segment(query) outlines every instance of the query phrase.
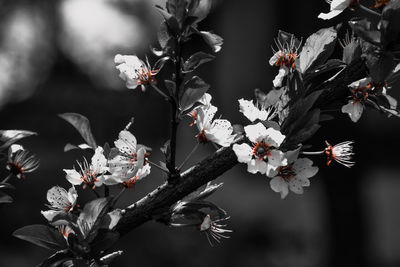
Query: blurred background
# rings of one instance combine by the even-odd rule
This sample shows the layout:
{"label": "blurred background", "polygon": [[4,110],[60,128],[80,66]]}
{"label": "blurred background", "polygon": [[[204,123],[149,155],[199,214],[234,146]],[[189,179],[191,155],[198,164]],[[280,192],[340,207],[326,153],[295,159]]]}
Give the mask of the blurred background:
{"label": "blurred background", "polygon": [[[113,142],[132,116],[136,118],[132,130],[140,142],[153,148],[152,161],[162,160],[159,149],[169,136],[169,106],[153,91],[127,90],[118,76],[113,60],[115,53],[149,55],[149,45],[155,43],[160,17],[153,7],[154,3],[164,5],[162,0],[12,0],[0,2],[0,129],[23,129],[38,132],[39,136],[27,138],[22,143],[42,160],[40,169],[22,181],[16,179],[11,182],[17,187],[14,204],[0,206],[0,266],[16,267],[35,266],[48,256],[50,252],[12,237],[11,233],[18,228],[30,224],[47,224],[39,212],[45,208],[47,190],[54,185],[69,187],[61,169],[73,167],[75,160],[90,156],[78,151],[63,153],[65,143],[81,144],[82,140],[78,133],[56,114],[67,112],[78,112],[88,117],[98,143]],[[400,123],[398,119],[388,119],[374,111],[367,111],[356,126],[341,112],[335,113],[341,120],[325,122],[311,143],[317,151],[324,147],[323,141],[328,140],[333,144],[347,140],[356,140],[356,164],[351,170],[334,163],[328,169],[323,158],[312,158],[321,169],[303,195],[290,194],[284,201],[270,189],[268,177],[247,174],[245,165],[239,165],[216,180],[226,185],[210,199],[227,210],[231,217],[228,227],[234,231],[231,238],[211,248],[205,237],[192,229],[174,229],[152,222],[136,229],[122,239],[114,248],[126,251],[112,266],[265,266],[273,267],[344,266],[400,266],[400,179],[399,150]],[[305,38],[320,28],[335,25],[355,14],[348,10],[334,20],[326,22],[316,19],[321,11],[327,12],[330,6],[322,0],[303,1],[285,0],[214,0],[211,15],[199,25],[202,30],[213,30],[224,38],[224,45],[216,60],[199,69],[198,74],[212,86],[210,92],[223,117],[234,123],[248,123],[238,111],[238,98],[252,99],[254,88],[269,90],[277,70],[267,65],[274,38],[279,28]],[[152,174],[122,197],[121,208],[139,199],[166,179],[154,167]],[[179,126],[178,161],[182,161],[195,144],[195,129],[190,128],[188,119]],[[214,151],[213,146],[202,146],[191,162],[197,162]],[[79,194],[80,204],[93,197],[90,191],[86,190]],[[400,88],[393,88],[391,95],[400,98]],[[339,48],[336,57],[342,57]]]}

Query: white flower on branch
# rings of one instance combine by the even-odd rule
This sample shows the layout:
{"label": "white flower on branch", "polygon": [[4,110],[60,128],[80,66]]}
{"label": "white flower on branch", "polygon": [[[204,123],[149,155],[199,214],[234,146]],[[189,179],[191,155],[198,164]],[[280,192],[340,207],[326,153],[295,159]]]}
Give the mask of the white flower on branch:
{"label": "white flower on branch", "polygon": [[223,219],[213,220],[212,220],[210,215],[208,213],[204,218],[202,222],[199,226],[199,231],[205,233],[206,237],[212,247],[212,242],[211,238],[218,242],[219,243],[222,238],[226,238],[224,239],[231,238],[225,234],[230,233],[234,231],[226,229],[223,228],[226,227],[226,224],[220,224],[220,222],[229,219],[229,217]]}
{"label": "white flower on branch", "polygon": [[318,16],[318,18],[326,20],[333,19],[331,18],[335,17],[341,13],[347,8],[349,7],[352,8],[358,5],[359,4],[359,0],[326,0],[327,3],[330,4],[330,12],[328,13],[320,13]]}
{"label": "white flower on branch", "polygon": [[6,165],[6,169],[12,174],[19,178],[25,178],[25,174],[35,171],[39,166],[39,161],[34,155],[30,155],[28,151],[24,149],[21,145],[14,144],[9,147],[8,154],[8,160]]}
{"label": "white flower on branch", "polygon": [[252,147],[246,143],[238,144],[233,144],[233,149],[237,157],[239,162],[248,164],[248,172],[255,174],[255,173],[259,172],[263,174],[267,173],[267,176],[272,170],[276,170],[279,166],[283,166],[287,165],[287,160],[284,155],[284,153],[277,149],[285,139],[285,136],[279,131],[272,128],[266,129],[262,123],[257,123],[259,124],[246,126],[244,128],[247,137],[252,143]]}
{"label": "white flower on branch", "polygon": [[289,41],[282,44],[279,40],[279,38],[274,41],[277,47],[277,51],[273,48],[273,56],[270,58],[269,63],[271,66],[275,66],[279,67],[279,71],[273,82],[274,87],[281,87],[284,78],[288,75],[291,70],[295,68],[295,62],[298,57],[298,51],[301,46],[301,42],[297,42],[294,36],[291,36],[291,39]]}
{"label": "white flower on branch", "polygon": [[49,221],[52,221],[55,216],[61,213],[67,213],[73,211],[76,205],[78,195],[76,190],[73,185],[67,192],[63,187],[55,186],[48,190],[47,195],[47,200],[50,204],[45,205],[51,209],[46,211],[41,211],[42,215]]}
{"label": "white flower on branch", "polygon": [[211,104],[212,97],[210,94],[206,93],[205,93],[201,99],[196,102],[200,102],[198,103],[202,104],[196,107],[189,113],[187,115],[191,117],[193,120],[190,125],[190,126],[194,126],[192,125],[196,124],[198,116],[198,110],[202,108],[210,109],[210,108],[215,110],[215,114],[217,110],[217,108]]}
{"label": "white flower on branch", "polygon": [[234,140],[236,135],[233,132],[233,128],[231,124],[228,120],[222,119],[213,119],[218,108],[210,104],[209,106],[202,106],[196,110],[196,117],[197,115],[196,124],[199,132],[196,136],[197,141],[200,143],[206,143],[210,141],[220,145],[226,147],[230,146]]}
{"label": "white flower on branch", "polygon": [[147,59],[146,58],[146,63],[134,55],[123,55],[117,54],[114,60],[116,67],[120,72],[120,78],[124,80],[128,89],[134,89],[138,86],[141,86],[142,91],[145,91],[146,87],[145,86],[151,83],[155,83],[156,79],[153,77],[160,71],[152,69]]}
{"label": "white flower on branch", "polygon": [[102,185],[103,176],[108,170],[107,164],[107,160],[104,155],[102,147],[97,147],[93,156],[90,165],[85,158],[82,164],[78,162],[79,170],[73,169],[63,169],[66,174],[66,179],[73,185],[79,185],[83,184],[84,189],[87,187],[94,189]]}
{"label": "white flower on branch", "polygon": [[348,141],[342,142],[333,146],[327,141],[325,141],[325,142],[327,146],[324,151],[327,156],[327,165],[329,166],[333,160],[349,168],[353,166],[354,166],[355,162],[351,160],[353,155],[354,155],[353,150],[353,141]]}
{"label": "white flower on branch", "polygon": [[146,147],[137,143],[136,137],[133,134],[126,130],[122,130],[119,134],[119,138],[114,143],[119,152],[119,155],[117,155],[112,159],[108,162],[111,175],[104,176],[104,183],[108,185],[112,185],[121,183],[125,185],[123,186],[129,187],[133,186],[135,182],[140,180],[150,174],[150,166],[147,159],[149,153],[146,151]]}
{"label": "white flower on branch", "polygon": [[299,150],[295,150],[293,151],[289,151],[285,154],[288,160],[288,165],[279,167],[275,170],[270,173],[270,177],[272,177],[270,184],[272,190],[280,194],[282,199],[288,196],[289,190],[297,194],[303,194],[303,187],[309,186],[310,184],[309,178],[313,177],[318,171],[318,167],[312,166],[313,162],[307,158],[298,158]]}
{"label": "white flower on branch", "polygon": [[256,105],[252,102],[254,101],[244,100],[243,98],[238,100],[239,102],[239,111],[247,118],[252,122],[256,121],[257,119],[263,121],[270,120],[274,117],[275,117],[276,113],[273,112],[273,108],[272,107],[268,108],[258,104]]}
{"label": "white flower on branch", "polygon": [[364,104],[365,102],[368,98],[369,94],[371,91],[371,79],[369,78],[363,78],[363,79],[356,81],[349,85],[349,87],[353,89],[351,89],[352,94],[351,98],[353,98],[347,102],[349,103],[345,105],[341,109],[343,113],[347,113],[353,122],[357,122],[360,118],[363,112],[364,108]]}

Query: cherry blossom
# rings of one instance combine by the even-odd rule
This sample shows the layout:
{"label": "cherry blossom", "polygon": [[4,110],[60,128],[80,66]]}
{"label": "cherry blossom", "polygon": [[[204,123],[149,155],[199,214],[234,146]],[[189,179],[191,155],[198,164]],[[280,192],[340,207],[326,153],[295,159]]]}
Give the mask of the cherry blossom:
{"label": "cherry blossom", "polygon": [[66,174],[66,179],[73,185],[79,185],[83,184],[83,188],[89,187],[93,189],[102,185],[103,176],[108,170],[107,164],[107,160],[104,155],[104,151],[102,147],[97,147],[93,156],[90,165],[85,158],[82,164],[78,162],[79,170],[73,169],[63,169]]}
{"label": "cherry blossom", "polygon": [[120,78],[124,80],[128,89],[134,89],[140,85],[143,92],[147,88],[144,86],[151,83],[155,83],[156,81],[154,77],[158,72],[158,70],[153,70],[150,65],[148,61],[144,62],[135,55],[123,55],[117,54],[114,60],[116,67],[120,72]]}
{"label": "cherry blossom", "polygon": [[257,119],[263,121],[269,120],[273,118],[276,114],[274,113],[272,108],[267,108],[261,105],[257,104],[257,106],[251,101],[242,99],[238,99],[240,108],[239,111],[247,118],[252,122],[256,121]]}
{"label": "cherry blossom", "polygon": [[327,165],[329,166],[333,160],[349,168],[353,166],[354,166],[355,162],[352,161],[352,156],[354,155],[353,150],[353,141],[348,141],[342,142],[333,146],[327,141],[325,141],[325,142],[327,146],[324,151],[327,156]]}
{"label": "cherry blossom", "polygon": [[230,237],[225,234],[230,232],[231,234],[232,230],[224,229],[225,226],[226,228],[226,224],[220,224],[219,222],[229,219],[229,217],[222,219],[216,220],[212,220],[210,215],[208,213],[204,218],[202,222],[199,226],[199,231],[205,233],[208,241],[212,247],[212,243],[211,238],[212,238],[219,243],[222,238],[228,238]]}
{"label": "cherry blossom", "polygon": [[351,89],[352,94],[351,98],[346,105],[342,106],[342,109],[341,109],[343,113],[347,113],[353,122],[357,122],[360,118],[363,112],[364,108],[364,104],[368,98],[369,94],[371,91],[371,79],[369,78],[364,78],[349,85]]}
{"label": "cherry blossom", "polygon": [[228,120],[222,119],[213,119],[218,108],[210,104],[209,106],[202,106],[196,110],[197,114],[196,125],[200,133],[196,135],[197,143],[206,143],[210,141],[220,145],[224,147],[227,147],[231,145],[236,135],[233,134],[233,128],[231,124]]}
{"label": "cherry blossom", "polygon": [[25,178],[25,174],[35,171],[39,166],[39,161],[34,155],[30,155],[28,151],[24,149],[21,145],[14,144],[9,147],[8,154],[8,160],[6,165],[6,169],[12,174],[19,178]]}
{"label": "cherry blossom", "polygon": [[303,187],[311,185],[310,184],[309,178],[313,177],[318,171],[318,167],[312,166],[313,162],[307,158],[298,158],[299,150],[295,150],[293,151],[289,151],[285,154],[288,161],[288,165],[279,167],[275,170],[271,171],[269,176],[272,177],[270,184],[272,190],[280,194],[282,199],[288,196],[289,190],[297,194],[303,194]]}
{"label": "cherry blossom", "polygon": [[67,192],[63,187],[55,186],[48,190],[47,195],[47,200],[50,204],[45,205],[51,209],[46,211],[41,211],[42,215],[49,221],[51,221],[57,215],[61,213],[65,213],[73,211],[76,205],[78,195],[76,190],[73,185]]}
{"label": "cherry blossom", "polygon": [[233,149],[240,163],[247,163],[249,172],[254,174],[258,172],[262,174],[269,173],[279,167],[287,165],[287,160],[284,155],[284,153],[277,149],[285,139],[285,136],[279,131],[272,128],[266,129],[262,123],[257,123],[259,124],[246,126],[244,128],[246,135],[253,145],[246,144],[248,143],[236,144],[233,145]]}

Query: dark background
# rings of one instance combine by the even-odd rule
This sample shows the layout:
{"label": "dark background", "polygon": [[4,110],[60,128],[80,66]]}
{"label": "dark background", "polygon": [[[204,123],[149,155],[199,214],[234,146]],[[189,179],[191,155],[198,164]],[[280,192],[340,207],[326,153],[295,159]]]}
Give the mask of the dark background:
{"label": "dark background", "polygon": [[[21,142],[41,159],[40,169],[22,181],[16,179],[11,182],[17,186],[14,204],[1,206],[0,235],[0,266],[35,266],[51,253],[12,237],[11,232],[25,225],[47,223],[40,213],[45,207],[47,190],[54,185],[69,187],[62,170],[73,166],[74,162],[86,155],[78,151],[63,153],[63,147],[68,142],[76,144],[82,143],[79,134],[69,125],[56,116],[64,112],[79,112],[89,118],[98,143],[112,142],[131,117],[135,117],[133,132],[141,143],[153,148],[152,161],[162,160],[159,148],[168,138],[169,106],[151,90],[144,93],[126,89],[114,67],[113,59],[115,54],[149,54],[148,45],[154,42],[156,29],[161,20],[152,7],[154,1],[80,0],[50,1],[15,1],[0,1],[0,129],[24,129],[39,132],[38,136],[27,139]],[[245,165],[239,165],[219,178],[226,185],[211,199],[230,213],[229,228],[234,230],[231,239],[211,248],[204,236],[192,229],[169,228],[153,222],[147,223],[123,238],[114,248],[126,251],[112,266],[330,266],[400,266],[400,219],[399,140],[400,129],[398,119],[388,119],[374,111],[367,111],[356,125],[340,112],[335,113],[340,120],[326,122],[311,142],[317,150],[321,150],[325,139],[335,143],[347,140],[356,140],[356,165],[351,170],[334,163],[328,169],[323,158],[312,158],[321,170],[311,181],[311,186],[300,196],[291,193],[284,201],[269,188],[269,179],[264,176],[247,174]],[[252,99],[254,88],[270,90],[276,70],[266,65],[272,53],[270,47],[279,28],[305,38],[320,28],[335,25],[355,14],[348,10],[334,20],[326,22],[316,19],[321,11],[327,12],[329,7],[323,0],[303,1],[221,0],[215,3],[211,14],[199,27],[205,30],[213,30],[224,38],[225,43],[216,60],[200,68],[198,74],[212,85],[210,92],[223,117],[234,123],[248,123],[239,112],[237,98]],[[120,206],[125,206],[140,198],[166,179],[153,167],[152,174],[123,196]],[[188,126],[189,120],[181,123],[178,141],[178,161],[182,161],[195,144],[195,130]],[[200,147],[192,163],[201,159],[214,151],[212,146]],[[80,193],[78,202],[83,203],[93,195],[87,190]],[[400,97],[399,88],[393,88],[391,95]],[[342,56],[339,48],[336,56]]]}

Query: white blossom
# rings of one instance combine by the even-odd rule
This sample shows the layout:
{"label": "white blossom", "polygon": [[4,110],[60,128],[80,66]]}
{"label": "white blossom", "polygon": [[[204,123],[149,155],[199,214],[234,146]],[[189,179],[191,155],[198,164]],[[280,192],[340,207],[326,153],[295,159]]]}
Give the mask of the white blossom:
{"label": "white blossom", "polygon": [[78,162],[79,170],[73,169],[63,169],[66,174],[66,179],[73,185],[79,185],[83,184],[83,188],[89,187],[93,189],[102,185],[102,177],[108,170],[107,164],[107,160],[104,155],[103,147],[97,147],[93,156],[90,165],[85,158],[82,164]]}
{"label": "white blossom", "polygon": [[78,196],[76,189],[72,186],[67,192],[63,187],[55,186],[48,190],[47,195],[47,200],[49,204],[45,205],[51,209],[46,211],[41,211],[42,215],[49,221],[51,221],[57,215],[61,213],[65,213],[70,212],[75,208]]}
{"label": "white blossom", "polygon": [[127,186],[132,185],[137,181],[147,176],[150,172],[150,166],[147,160],[147,154],[146,147],[137,143],[136,137],[133,134],[126,130],[122,130],[119,134],[119,138],[114,143],[119,152],[120,153],[108,162],[111,175],[103,176],[103,182],[108,185],[112,185],[121,183]]}
{"label": "white blossom", "polygon": [[347,8],[351,6],[358,4],[359,0],[326,0],[327,3],[330,4],[330,12],[326,13],[320,13],[318,16],[318,18],[326,20],[333,19],[331,18],[335,17],[341,13]]}
{"label": "white blossom", "polygon": [[229,219],[229,217],[223,219],[217,220],[212,220],[209,214],[207,214],[204,218],[202,222],[199,227],[199,231],[205,233],[208,241],[212,247],[212,243],[211,238],[212,238],[219,243],[222,238],[228,238],[230,237],[225,234],[230,232],[231,234],[232,230],[224,229],[225,226],[226,228],[226,224],[220,224],[219,222]]}
{"label": "white blossom", "polygon": [[348,104],[344,105],[341,110],[343,113],[347,113],[353,122],[357,122],[360,118],[363,112],[364,108],[364,104],[368,97],[370,92],[371,86],[371,79],[369,78],[363,78],[363,79],[356,81],[349,85],[351,89],[352,94],[351,98],[348,102]]}
{"label": "white blossom", "polygon": [[135,55],[123,55],[117,54],[114,60],[116,67],[120,72],[120,78],[124,80],[128,89],[135,89],[139,84],[144,92],[145,90],[145,85],[156,82],[154,77],[158,72],[158,70],[153,70],[150,65],[148,61],[144,62]]}
{"label": "white blossom", "polygon": [[286,153],[286,157],[288,160],[288,165],[280,167],[270,173],[270,177],[272,177],[270,184],[272,190],[280,194],[282,199],[288,196],[289,190],[297,194],[303,194],[303,187],[309,186],[310,184],[309,178],[315,175],[318,171],[318,167],[312,166],[313,162],[307,158],[298,158],[299,150],[295,150],[293,151],[289,151]]}
{"label": "white blossom", "polygon": [[354,166],[355,162],[352,161],[352,156],[354,155],[353,150],[353,146],[354,142],[352,141],[348,141],[342,142],[333,146],[327,141],[325,141],[325,142],[327,146],[324,151],[327,156],[327,165],[329,166],[332,161],[333,160],[349,168],[353,166]]}
{"label": "white blossom", "polygon": [[284,153],[277,149],[285,139],[285,136],[279,131],[272,128],[266,129],[262,123],[257,123],[259,124],[246,126],[244,128],[246,135],[253,145],[251,146],[246,143],[232,145],[239,162],[247,164],[249,172],[254,174],[258,172],[262,174],[269,173],[279,167],[287,165],[287,160],[284,155]]}
{"label": "white blossom", "polygon": [[197,114],[196,125],[200,133],[196,135],[196,138],[199,143],[206,143],[210,141],[220,145],[224,147],[227,147],[231,145],[236,135],[233,134],[233,128],[231,124],[228,120],[222,119],[213,119],[218,108],[210,104],[209,106],[202,106],[196,110]]}
{"label": "white blossom", "polygon": [[15,176],[20,179],[25,178],[25,174],[35,171],[39,166],[39,160],[34,155],[30,155],[29,151],[25,150],[21,145],[16,144],[12,144],[9,148],[8,153],[8,158],[6,168],[9,172]]}
{"label": "white blossom", "polygon": [[242,99],[239,99],[239,111],[247,118],[252,122],[256,121],[257,119],[263,121],[264,121],[272,119],[275,115],[273,112],[272,108],[270,108],[266,109],[265,107],[261,106],[260,108],[255,105],[254,105],[253,101],[246,100]]}

